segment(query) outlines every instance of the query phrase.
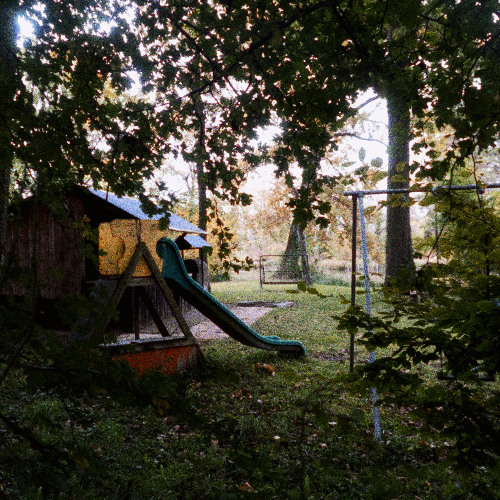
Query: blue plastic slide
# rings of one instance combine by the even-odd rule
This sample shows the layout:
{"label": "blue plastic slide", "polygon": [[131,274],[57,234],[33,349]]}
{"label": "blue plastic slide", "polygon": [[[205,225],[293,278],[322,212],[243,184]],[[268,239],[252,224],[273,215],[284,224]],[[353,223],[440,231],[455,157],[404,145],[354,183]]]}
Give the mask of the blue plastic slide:
{"label": "blue plastic slide", "polygon": [[284,355],[298,358],[305,355],[305,348],[301,342],[293,340],[282,340],[278,337],[270,336],[261,336],[241,320],[190,277],[186,269],[178,248],[174,241],[167,238],[163,238],[158,241],[156,251],[163,260],[162,274],[171,289],[178,294],[231,337],[245,345],[266,350],[275,350]]}

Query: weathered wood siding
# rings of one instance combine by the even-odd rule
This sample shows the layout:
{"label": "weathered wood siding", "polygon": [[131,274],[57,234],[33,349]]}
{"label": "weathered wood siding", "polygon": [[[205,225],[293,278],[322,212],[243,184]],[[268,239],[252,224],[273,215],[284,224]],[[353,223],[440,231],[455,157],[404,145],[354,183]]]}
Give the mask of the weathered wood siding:
{"label": "weathered wood siding", "polygon": [[[96,229],[100,223],[120,218],[134,218],[133,216],[82,189],[76,189],[68,194],[65,202],[66,214],[62,217],[55,217],[45,205],[35,206],[34,200],[24,200],[15,212],[7,227],[7,248],[23,269],[35,269],[38,278],[41,282],[40,297],[50,302],[73,295],[86,295],[99,277],[97,266],[84,256],[82,232],[74,224],[81,222],[85,215],[90,221],[90,225]],[[151,316],[141,301],[135,303],[131,289],[128,289],[119,305],[120,326],[124,331],[133,332],[133,320],[135,314],[141,329],[153,322]],[[157,286],[147,286],[147,292],[161,316],[167,318],[171,316],[171,310]],[[15,283],[13,287],[14,295],[22,296],[26,292],[20,283]],[[184,311],[190,307],[182,299],[179,304]]]}
{"label": "weathered wood siding", "polygon": [[[46,206],[42,205],[35,207],[34,203],[29,202],[21,205],[19,211],[9,222],[7,228],[7,247],[22,268],[32,271],[41,282],[40,296],[45,299],[54,300],[73,294],[81,294],[85,276],[85,261],[82,249],[82,234],[75,226],[75,222],[83,220],[83,201],[74,195],[69,195],[66,204],[67,212],[65,216],[55,218]],[[21,295],[25,292],[21,284],[14,283],[14,291],[15,295]]]}
{"label": "weathered wood siding", "polygon": [[[153,327],[153,319],[151,315],[140,299],[138,300],[134,298],[134,288],[130,287],[125,292],[120,302],[119,307],[120,318],[118,323],[121,331],[128,332],[133,332],[134,328],[134,320],[136,316],[139,329]],[[155,285],[149,285],[144,287],[154,305],[162,318],[166,319],[172,317],[172,313],[160,289]],[[177,302],[182,312],[189,310],[190,306],[184,299],[178,299]]]}

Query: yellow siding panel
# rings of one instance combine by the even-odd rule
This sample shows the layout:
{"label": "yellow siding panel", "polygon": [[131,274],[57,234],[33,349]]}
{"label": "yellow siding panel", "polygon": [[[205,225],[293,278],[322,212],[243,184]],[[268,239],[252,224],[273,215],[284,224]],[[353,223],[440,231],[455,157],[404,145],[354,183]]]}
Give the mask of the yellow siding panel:
{"label": "yellow siding panel", "polygon": [[[144,241],[160,269],[163,263],[156,253],[156,244],[159,239],[166,236],[171,237],[172,233],[168,230],[159,230],[159,221],[151,220],[140,220],[119,219],[106,223],[99,224],[99,248],[100,252],[99,261],[99,271],[102,276],[116,276],[122,274],[126,268],[139,241]],[[148,267],[142,258],[134,274],[135,277],[143,277],[151,275]]]}

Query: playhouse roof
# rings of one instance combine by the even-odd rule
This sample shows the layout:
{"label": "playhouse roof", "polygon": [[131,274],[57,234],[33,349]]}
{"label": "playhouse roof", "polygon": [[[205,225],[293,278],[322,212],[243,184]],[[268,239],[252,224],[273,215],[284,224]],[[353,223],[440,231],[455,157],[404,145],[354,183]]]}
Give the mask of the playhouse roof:
{"label": "playhouse roof", "polygon": [[[89,188],[89,192],[126,212],[136,218],[143,220],[157,220],[161,218],[161,214],[150,216],[143,212],[140,201],[129,197],[119,197],[115,194],[99,190]],[[206,234],[206,232],[177,215],[169,211],[169,230],[185,233]]]}
{"label": "playhouse roof", "polygon": [[205,240],[201,237],[197,235],[191,234],[193,235],[185,235],[184,238],[191,246],[191,248],[198,248],[211,247],[211,245]]}
{"label": "playhouse roof", "polygon": [[200,236],[196,234],[185,234],[185,233],[174,240],[180,250],[199,249],[207,248],[211,248],[211,245],[204,239]]}

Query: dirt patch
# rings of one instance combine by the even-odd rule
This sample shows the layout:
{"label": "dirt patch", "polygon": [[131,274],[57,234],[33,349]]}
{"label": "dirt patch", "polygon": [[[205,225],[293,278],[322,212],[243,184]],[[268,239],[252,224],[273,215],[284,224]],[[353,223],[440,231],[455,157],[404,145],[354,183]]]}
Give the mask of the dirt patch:
{"label": "dirt patch", "polygon": [[[229,336],[209,320],[205,319],[205,320],[191,327],[191,330],[195,338],[201,340],[228,338]],[[234,306],[229,308],[240,320],[250,326],[254,323],[261,317],[272,310],[272,307],[258,307],[238,306]]]}
{"label": "dirt patch", "polygon": [[344,363],[349,360],[350,355],[349,348],[338,350],[332,350],[326,353],[323,352],[313,353],[310,354],[312,358],[317,359],[323,361],[333,361],[337,362]]}
{"label": "dirt patch", "polygon": [[[213,323],[195,309],[192,309],[184,313],[185,318],[194,336],[198,340],[225,339],[230,337]],[[258,319],[276,307],[284,307],[280,305],[270,304],[265,307],[261,305],[257,307],[237,304],[227,306],[237,317],[249,326],[253,325]],[[144,341],[157,340],[162,338],[153,323],[152,325],[140,332],[140,340]],[[170,333],[169,338],[177,338],[183,336],[177,323],[173,318],[166,322],[167,329]],[[125,343],[132,342],[135,337],[131,334],[119,335],[118,343]]]}
{"label": "dirt patch", "polygon": [[259,307],[280,308],[285,308],[292,307],[294,303],[291,301],[282,302],[260,301],[243,301],[245,302],[240,302],[235,305],[241,307]]}
{"label": "dirt patch", "polygon": [[[292,301],[284,302],[250,301],[248,301],[226,306],[242,321],[248,325],[251,326],[261,317],[275,308],[286,308],[294,306]],[[209,320],[202,316],[203,320],[191,326],[191,330],[194,336],[199,340],[220,339],[230,337]],[[191,313],[196,315],[196,310]]]}

